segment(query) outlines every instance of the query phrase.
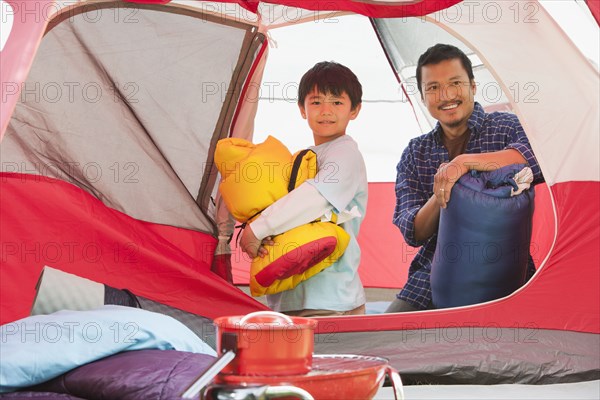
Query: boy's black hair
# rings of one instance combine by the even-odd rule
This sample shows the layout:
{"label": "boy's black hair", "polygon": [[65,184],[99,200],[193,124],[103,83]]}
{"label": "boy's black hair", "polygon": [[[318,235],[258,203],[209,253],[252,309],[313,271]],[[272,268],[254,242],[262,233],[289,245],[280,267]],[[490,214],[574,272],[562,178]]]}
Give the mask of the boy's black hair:
{"label": "boy's black hair", "polygon": [[352,111],[362,102],[362,87],[357,77],[350,69],[343,65],[335,62],[329,62],[325,61],[318,63],[304,74],[300,82],[298,94],[298,104],[304,107],[304,102],[307,95],[316,87],[319,92],[323,94],[331,94],[335,96],[339,96],[345,92],[351,100]]}
{"label": "boy's black hair", "polygon": [[467,72],[470,82],[474,81],[474,76],[471,62],[467,55],[460,49],[454,46],[446,44],[435,44],[419,57],[417,65],[416,74],[417,86],[421,96],[423,95],[422,90],[422,67],[431,64],[437,64],[445,60],[458,59],[460,60],[463,67]]}

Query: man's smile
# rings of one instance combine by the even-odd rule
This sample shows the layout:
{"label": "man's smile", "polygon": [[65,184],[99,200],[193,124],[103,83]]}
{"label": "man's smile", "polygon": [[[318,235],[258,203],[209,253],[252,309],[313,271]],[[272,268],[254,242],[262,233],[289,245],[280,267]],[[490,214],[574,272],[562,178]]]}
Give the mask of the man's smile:
{"label": "man's smile", "polygon": [[444,105],[439,107],[440,110],[451,110],[457,108],[463,102],[459,101],[458,102],[454,102],[448,103]]}

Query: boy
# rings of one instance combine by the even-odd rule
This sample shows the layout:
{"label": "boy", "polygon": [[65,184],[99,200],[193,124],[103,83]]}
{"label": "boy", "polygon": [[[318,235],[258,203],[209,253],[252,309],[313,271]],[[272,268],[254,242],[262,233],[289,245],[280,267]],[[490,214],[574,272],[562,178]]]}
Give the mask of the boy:
{"label": "boy", "polygon": [[368,188],[364,161],[355,141],[345,133],[349,122],[357,117],[361,108],[362,87],[354,73],[343,65],[333,62],[320,62],[304,74],[300,82],[298,104],[302,118],[306,119],[312,131],[315,145],[312,149],[317,155],[318,172],[315,178],[307,181],[263,211],[258,218],[244,229],[240,243],[242,250],[252,257],[267,255],[267,250],[260,244],[269,242],[270,237],[319,218],[329,211],[338,213],[356,208],[361,215],[340,224],[350,236],[350,242],[342,257],[331,266],[313,277],[301,283],[294,289],[267,296],[268,305],[274,310],[297,316],[351,315],[365,314],[365,293],[358,274],[360,251],[356,238],[366,209]]}

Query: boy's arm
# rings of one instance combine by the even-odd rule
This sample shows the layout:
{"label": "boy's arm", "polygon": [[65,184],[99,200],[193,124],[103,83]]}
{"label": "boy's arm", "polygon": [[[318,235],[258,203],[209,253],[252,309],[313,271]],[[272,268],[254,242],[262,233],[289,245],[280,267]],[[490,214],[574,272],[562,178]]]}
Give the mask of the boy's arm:
{"label": "boy's arm", "polygon": [[305,182],[291,192],[274,203],[263,211],[259,217],[245,228],[240,241],[240,245],[243,251],[253,258],[259,255],[263,256],[268,253],[261,245],[262,240],[271,236],[279,234],[301,225],[311,222],[320,217],[333,207],[319,192],[315,187]]}
{"label": "boy's arm", "polygon": [[360,184],[364,180],[366,185],[366,171],[364,167],[364,162],[355,142],[349,138],[333,144],[319,161],[319,168],[315,177],[308,180],[263,211],[260,217],[244,230],[245,242],[241,242],[242,249],[252,257],[259,255],[263,256],[267,254],[266,249],[260,246],[260,239],[268,238],[272,235],[278,234],[315,220],[330,210],[344,211],[356,195]]}
{"label": "boy's arm", "polygon": [[325,199],[315,187],[305,182],[264,210],[256,220],[250,224],[254,233],[260,239],[270,236],[279,234],[301,225],[311,222],[320,217],[327,211],[332,209],[332,205]]}

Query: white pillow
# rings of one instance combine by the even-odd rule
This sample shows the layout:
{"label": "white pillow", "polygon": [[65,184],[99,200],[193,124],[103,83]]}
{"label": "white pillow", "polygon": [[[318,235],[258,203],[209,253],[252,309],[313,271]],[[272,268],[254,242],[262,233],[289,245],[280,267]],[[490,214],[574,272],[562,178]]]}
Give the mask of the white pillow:
{"label": "white pillow", "polygon": [[60,311],[52,314],[32,316],[1,326],[0,331],[0,393],[13,391],[49,380],[79,366],[123,351],[147,349],[170,349],[212,355],[216,355],[215,351],[180,322],[168,316],[135,308],[112,305],[107,305],[97,309],[85,311]]}

